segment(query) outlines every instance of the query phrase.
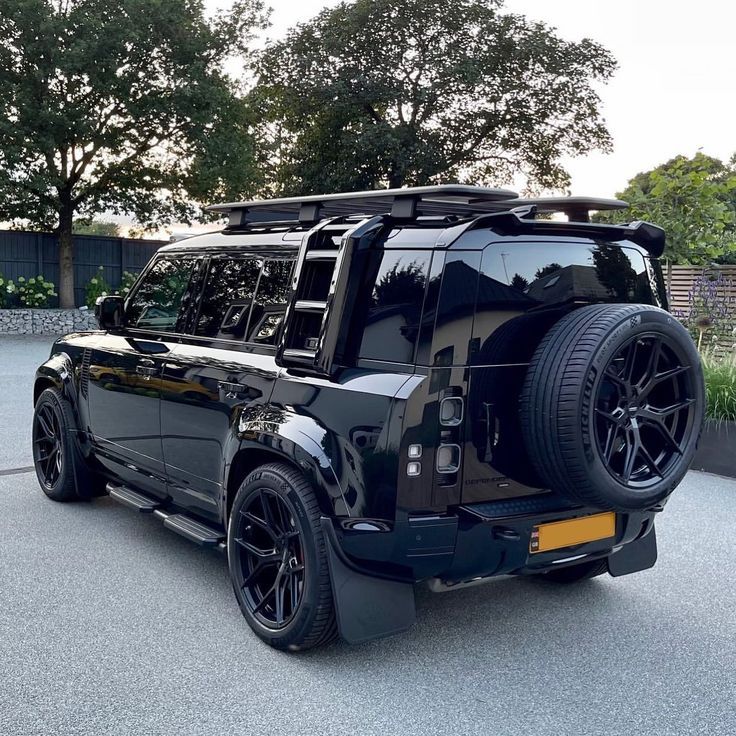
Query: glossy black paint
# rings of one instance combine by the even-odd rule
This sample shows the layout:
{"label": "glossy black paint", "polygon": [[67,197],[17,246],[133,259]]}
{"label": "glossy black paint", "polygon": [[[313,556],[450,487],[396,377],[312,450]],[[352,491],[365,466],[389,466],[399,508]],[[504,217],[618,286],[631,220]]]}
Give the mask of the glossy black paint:
{"label": "glossy black paint", "polygon": [[[196,334],[203,291],[211,261],[225,256],[254,258],[261,264],[274,260],[296,261],[305,227],[265,228],[260,231],[214,233],[162,248],[126,299],[126,314],[160,258],[187,259],[192,265],[179,312],[152,311],[148,329],[105,321],[110,330],[68,335],[55,343],[50,359],[38,370],[36,393],[49,384],[60,388],[75,409],[80,452],[92,469],[224,530],[235,492],[248,471],[267,461],[282,460],[301,470],[315,487],[324,516],[333,522],[337,542],[357,569],[405,580],[438,576],[450,581],[503,572],[522,572],[564,556],[568,551],[528,559],[528,534],[538,515],[507,522],[518,534],[514,541],[495,537],[494,525],[462,510],[461,505],[544,493],[522,446],[516,402],[527,363],[546,330],[568,310],[590,302],[627,300],[661,304],[661,278],[643,249],[632,243],[612,244],[589,237],[526,234],[501,236],[488,229],[433,222],[399,226],[379,217],[363,223],[353,244],[379,276],[399,272],[406,281],[389,298],[391,278],[378,293],[375,284],[348,278],[333,282],[327,303],[339,318],[325,318],[320,335],[323,350],[314,370],[284,361],[283,332],[277,345]],[[651,515],[621,515],[616,545],[626,543]],[[462,399],[462,420],[449,426],[439,423],[443,399]],[[442,445],[457,449],[458,467],[438,471],[438,451]],[[421,475],[408,476],[409,445],[421,445]],[[546,515],[545,519],[568,518],[569,509]],[[594,542],[590,553],[611,552],[609,547]],[[539,276],[536,269],[560,265]]]}

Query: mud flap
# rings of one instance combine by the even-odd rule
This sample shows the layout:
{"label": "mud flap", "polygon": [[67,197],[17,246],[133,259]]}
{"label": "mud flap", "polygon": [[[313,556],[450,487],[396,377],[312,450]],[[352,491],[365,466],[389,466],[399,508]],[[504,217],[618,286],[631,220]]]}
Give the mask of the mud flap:
{"label": "mud flap", "polygon": [[613,576],[620,576],[651,568],[657,560],[657,553],[656,532],[653,525],[651,529],[644,537],[625,545],[618,551],[608,557],[608,565],[609,573]]}
{"label": "mud flap", "polygon": [[322,525],[325,536],[339,634],[349,644],[358,644],[400,633],[411,627],[416,617],[413,585],[368,575],[354,569],[347,560],[339,547],[331,520],[323,516]]}

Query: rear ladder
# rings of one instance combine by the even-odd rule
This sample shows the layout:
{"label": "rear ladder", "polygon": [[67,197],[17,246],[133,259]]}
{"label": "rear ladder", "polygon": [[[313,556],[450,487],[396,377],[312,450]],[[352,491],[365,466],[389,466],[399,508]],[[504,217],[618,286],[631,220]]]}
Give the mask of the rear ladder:
{"label": "rear ladder", "polygon": [[389,216],[375,216],[352,224],[339,217],[323,221],[303,236],[292,283],[292,292],[284,319],[284,328],[276,356],[277,364],[325,376],[331,376],[344,356],[350,311],[357,294],[360,278],[360,267],[357,256],[372,247],[380,247],[389,229]]}

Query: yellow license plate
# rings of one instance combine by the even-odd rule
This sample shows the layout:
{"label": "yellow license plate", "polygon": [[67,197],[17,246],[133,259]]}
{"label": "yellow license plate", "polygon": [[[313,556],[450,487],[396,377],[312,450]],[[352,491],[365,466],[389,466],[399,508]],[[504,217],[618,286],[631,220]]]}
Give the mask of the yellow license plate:
{"label": "yellow license plate", "polygon": [[616,515],[612,512],[538,525],[533,528],[530,541],[530,552],[535,553],[553,550],[608,538],[615,536],[616,524]]}

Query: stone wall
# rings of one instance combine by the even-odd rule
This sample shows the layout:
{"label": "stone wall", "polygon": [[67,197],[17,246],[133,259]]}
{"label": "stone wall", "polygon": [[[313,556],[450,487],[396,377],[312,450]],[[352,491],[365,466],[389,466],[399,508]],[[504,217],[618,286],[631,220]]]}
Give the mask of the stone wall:
{"label": "stone wall", "polygon": [[73,309],[0,309],[0,334],[65,334],[71,332],[99,329],[93,312],[89,310]]}

